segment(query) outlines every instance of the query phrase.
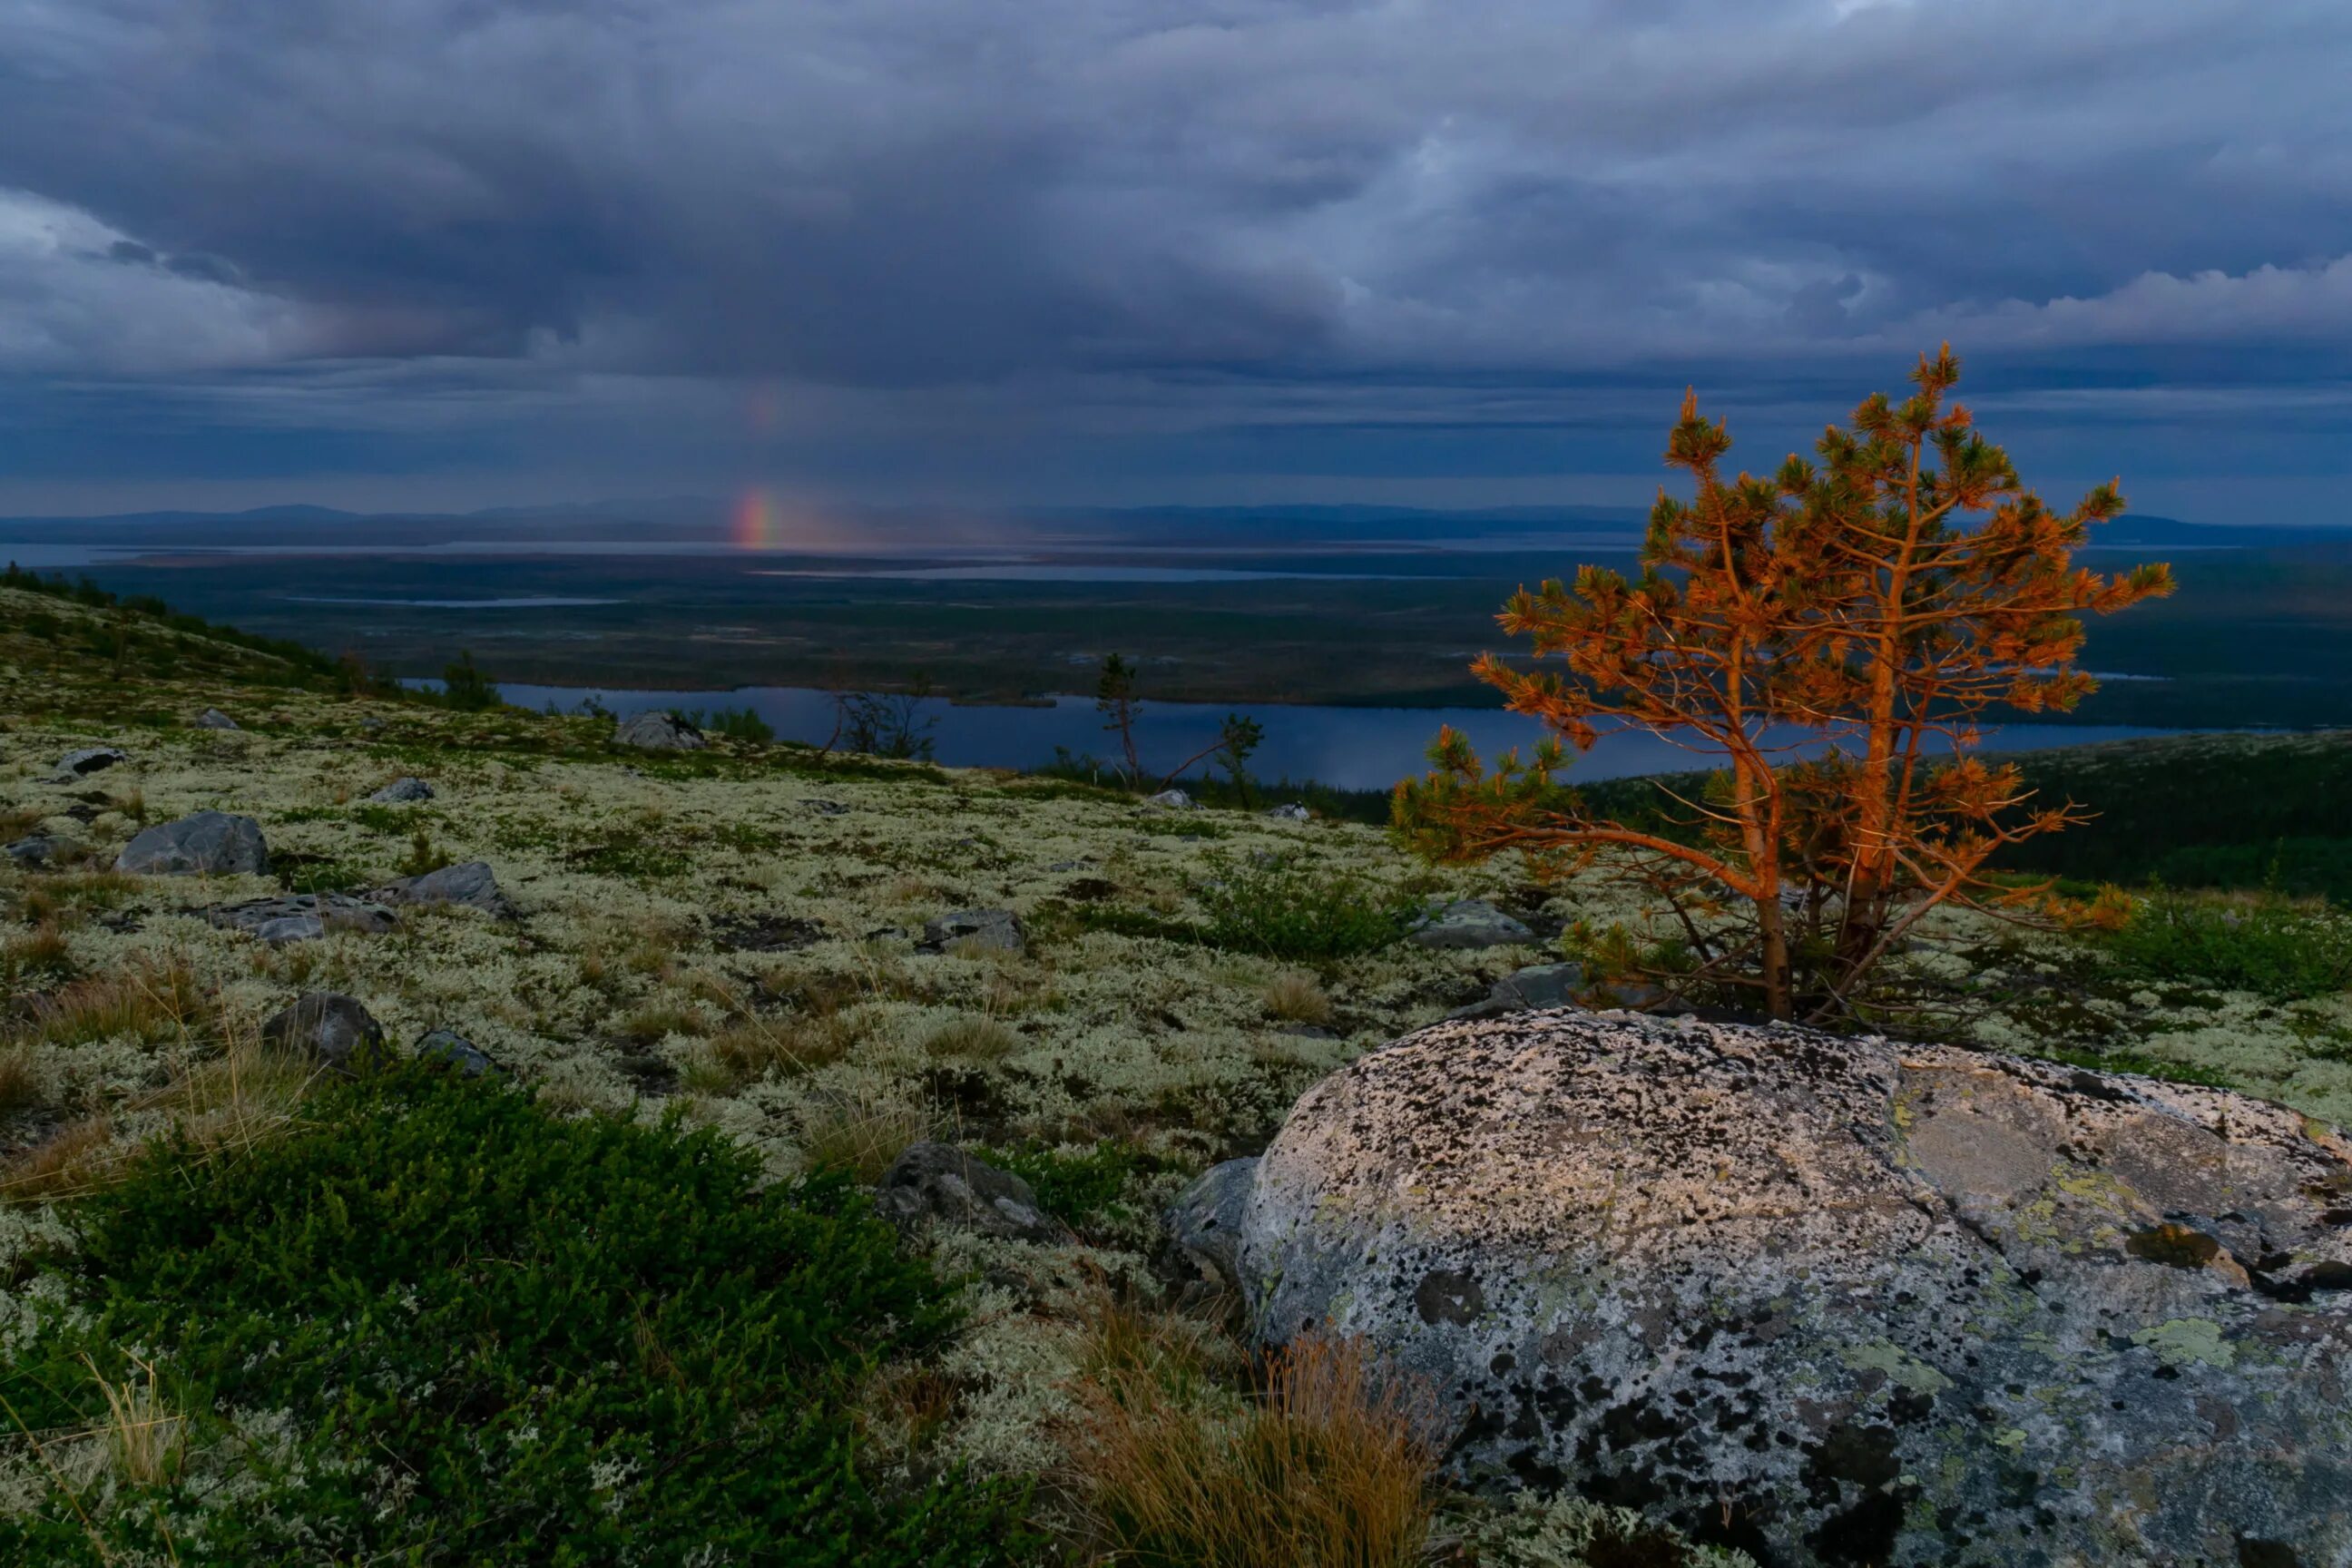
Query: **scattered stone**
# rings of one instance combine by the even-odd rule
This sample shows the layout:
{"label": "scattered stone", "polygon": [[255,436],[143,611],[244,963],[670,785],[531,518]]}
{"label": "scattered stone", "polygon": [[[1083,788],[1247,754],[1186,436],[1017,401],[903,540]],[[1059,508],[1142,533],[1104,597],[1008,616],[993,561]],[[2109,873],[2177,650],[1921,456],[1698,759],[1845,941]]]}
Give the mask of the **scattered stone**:
{"label": "scattered stone", "polygon": [[704,749],[708,743],[699,729],[665,710],[648,710],[616,724],[615,743],[640,749],[678,751]]}
{"label": "scattered stone", "polygon": [[53,777],[60,782],[77,779],[130,761],[128,754],[116,747],[80,748],[67,753],[58,760]]}
{"label": "scattered stone", "polygon": [[846,815],[852,810],[848,805],[830,799],[812,798],[803,803],[820,816],[835,816]]}
{"label": "scattered stone", "polygon": [[373,897],[390,903],[422,904],[461,904],[501,915],[512,913],[512,908],[500,892],[489,864],[478,860],[446,867],[421,875],[400,879],[374,890]]}
{"label": "scattered stone", "polygon": [[971,910],[948,913],[926,921],[920,944],[924,951],[940,952],[957,942],[971,948],[1021,953],[1025,951],[1025,931],[1017,915],[1004,910]]}
{"label": "scattered stone", "polygon": [[1440,949],[1466,950],[1529,943],[1535,940],[1532,930],[1483,900],[1461,900],[1446,906],[1423,919],[1412,931],[1409,939],[1420,946]]}
{"label": "scattered stone", "polygon": [[330,931],[348,931],[378,935],[394,930],[396,916],[383,906],[344,894],[329,892],[259,899],[207,910],[206,920],[216,928],[246,931],[270,945],[323,937]]}
{"label": "scattered stone", "polygon": [[242,729],[235,721],[216,708],[208,708],[194,721],[194,727],[219,731],[236,731]]}
{"label": "scattered stone", "polygon": [[381,1026],[357,999],[343,994],[315,992],[302,994],[295,1002],[266,1021],[261,1031],[265,1039],[282,1047],[300,1051],[342,1076],[352,1076],[378,1059],[385,1040]]}
{"label": "scattered stone", "polygon": [[1262,814],[1269,819],[1295,822],[1306,822],[1311,820],[1311,813],[1305,805],[1294,803],[1273,806]]}
{"label": "scattered stone", "polygon": [[1096,863],[1092,858],[1083,857],[1074,859],[1068,859],[1051,863],[1046,868],[1050,873],[1066,873],[1093,867]]}
{"label": "scattered stone", "polygon": [[2248,1096],[1940,1046],[1906,1046],[1797,1029],[1554,1012],[1426,1028],[1351,1063],[1301,1099],[1259,1163],[1235,1258],[1265,1342],[1311,1331],[1358,1335],[1440,1394],[1457,1417],[1447,1464],[1460,1480],[1494,1487],[1579,1488],[1787,1564],[2246,1563],[2245,1541],[2279,1543],[2262,1562],[2352,1562],[2352,1457],[2343,1391],[2352,1380],[2352,1230],[2334,1222],[2352,1188],[2352,1144],[2340,1131]]}
{"label": "scattered stone", "polygon": [[257,822],[250,816],[207,811],[142,830],[118,856],[114,869],[124,872],[163,875],[263,874],[268,868],[268,849]]}
{"label": "scattered stone", "polygon": [[1240,1294],[1243,1285],[1235,1255],[1259,1161],[1255,1157],[1228,1160],[1210,1168],[1181,1192],[1162,1215],[1167,1239],[1162,1260],[1167,1271],[1188,1286],[1209,1287]]}
{"label": "scattered stone", "polygon": [[1145,798],[1141,804],[1146,806],[1161,809],[1181,810],[1196,808],[1196,804],[1185,790],[1179,788],[1171,788]]}
{"label": "scattered stone", "polygon": [[362,732],[372,736],[381,734],[389,728],[387,721],[379,715],[370,714],[361,719],[357,727]]}
{"label": "scattered stone", "polygon": [[729,951],[771,952],[800,951],[825,938],[825,930],[819,922],[802,917],[770,916],[746,918],[714,923],[711,935],[715,944]]}
{"label": "scattered stone", "polygon": [[1291,1023],[1277,1026],[1274,1032],[1278,1035],[1292,1037],[1325,1041],[1337,1040],[1342,1037],[1339,1033],[1326,1026],[1303,1023]]}
{"label": "scattered stone", "polygon": [[430,784],[420,778],[403,775],[366,797],[368,804],[409,804],[435,798],[435,792]]}
{"label": "scattered stone", "polygon": [[36,834],[19,839],[5,846],[5,851],[9,860],[21,868],[30,869],[44,868],[49,864],[58,848],[57,841],[47,836]]}
{"label": "scattered stone", "polygon": [[926,1141],[908,1147],[884,1174],[875,1194],[875,1211],[906,1229],[929,1221],[997,1238],[1048,1243],[1070,1240],[1066,1228],[1041,1207],[1030,1184],[1020,1178],[974,1159],[948,1144]]}
{"label": "scattered stone", "polygon": [[1585,1005],[1578,997],[1586,988],[1581,964],[1564,963],[1525,967],[1496,982],[1488,996],[1449,1016],[1450,1021],[1492,1018],[1523,1011]]}
{"label": "scattered stone", "polygon": [[488,1055],[462,1037],[446,1028],[436,1028],[422,1036],[415,1044],[414,1055],[420,1060],[439,1065],[461,1076],[469,1078],[498,1075],[501,1070]]}
{"label": "scattered stone", "polygon": [[1061,897],[1077,901],[1098,901],[1117,897],[1120,891],[1118,885],[1111,880],[1098,877],[1082,877],[1066,884],[1061,890]]}

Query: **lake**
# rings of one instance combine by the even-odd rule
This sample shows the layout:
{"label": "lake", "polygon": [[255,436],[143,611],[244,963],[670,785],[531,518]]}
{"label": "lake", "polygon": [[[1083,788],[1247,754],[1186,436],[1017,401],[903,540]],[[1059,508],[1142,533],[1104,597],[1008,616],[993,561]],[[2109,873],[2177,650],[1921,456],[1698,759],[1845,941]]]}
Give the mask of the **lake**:
{"label": "lake", "polygon": [[[1443,724],[1465,733],[1484,759],[1509,747],[1530,747],[1542,738],[1542,726],[1522,716],[1497,710],[1145,702],[1136,730],[1146,771],[1162,774],[1213,743],[1224,715],[1238,711],[1258,720],[1265,737],[1250,767],[1261,780],[1312,780],[1341,788],[1381,789],[1425,768],[1424,751]],[[939,699],[922,703],[940,763],[1027,770],[1054,761],[1057,748],[1109,760],[1118,748],[1090,697],[1061,696],[1036,706],[958,706]],[[822,743],[835,727],[831,694],[818,689],[760,686],[731,690],[635,690],[500,683],[505,700],[524,708],[572,710],[592,697],[622,718],[650,710],[709,710],[751,708],[783,739]],[[1687,770],[1709,761],[1661,737],[1622,732],[1606,738],[1571,770],[1572,778],[1601,779]],[[2120,726],[2034,724],[1987,730],[1987,751],[2037,750],[2175,733],[2172,730]],[[1794,751],[1806,738],[1792,730],[1787,742]]]}

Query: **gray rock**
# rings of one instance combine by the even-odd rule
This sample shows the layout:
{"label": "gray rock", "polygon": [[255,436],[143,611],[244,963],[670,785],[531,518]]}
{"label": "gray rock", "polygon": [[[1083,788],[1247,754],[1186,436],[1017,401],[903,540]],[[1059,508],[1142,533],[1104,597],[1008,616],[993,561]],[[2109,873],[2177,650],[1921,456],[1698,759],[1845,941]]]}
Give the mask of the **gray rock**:
{"label": "gray rock", "polygon": [[1438,1024],[1360,1058],[1302,1097],[1260,1163],[1237,1258],[1266,1342],[1311,1329],[1359,1334],[1440,1392],[1459,1418],[1449,1467],[1473,1484],[1580,1487],[1787,1564],[2352,1563],[2352,1143],[2341,1131],[2251,1097],[1937,1046],[1914,1047],[1797,1030],[1549,1011],[1488,1024]]}
{"label": "gray rock", "polygon": [[462,1037],[446,1028],[436,1028],[426,1033],[416,1041],[414,1053],[417,1059],[446,1067],[450,1071],[467,1078],[498,1075],[501,1070],[488,1055]]}
{"label": "gray rock", "polygon": [[290,895],[250,900],[207,910],[206,920],[216,928],[246,931],[273,945],[297,941],[317,939],[336,929],[376,935],[392,931],[397,923],[394,912],[381,905],[340,893]]}
{"label": "gray rock", "polygon": [[971,910],[950,912],[926,921],[920,946],[927,951],[940,952],[951,944],[963,943],[969,947],[1020,953],[1025,951],[1025,931],[1017,915],[1004,910]]}
{"label": "gray rock", "polygon": [[1276,805],[1266,810],[1263,815],[1270,819],[1296,822],[1306,822],[1311,820],[1311,813],[1305,805],[1295,803]]}
{"label": "gray rock", "polygon": [[429,783],[413,776],[401,776],[367,796],[367,802],[376,804],[405,804],[433,799],[436,794]]}
{"label": "gray rock", "polygon": [[114,869],[124,872],[165,875],[262,874],[268,870],[268,849],[257,822],[249,816],[207,811],[142,830],[118,856]]}
{"label": "gray rock", "polygon": [[973,1159],[950,1145],[926,1141],[908,1147],[889,1168],[877,1186],[874,1199],[877,1212],[905,1228],[929,1221],[999,1238],[1051,1243],[1069,1239],[1067,1229],[1039,1205],[1033,1189],[1020,1178]]}
{"label": "gray rock", "polygon": [[1193,809],[1197,805],[1186,791],[1179,788],[1170,788],[1145,798],[1141,804],[1145,806],[1162,809]]}
{"label": "gray rock", "polygon": [[113,747],[93,747],[79,749],[66,753],[57,763],[54,777],[59,780],[69,780],[85,776],[130,761],[127,752]]}
{"label": "gray rock", "polygon": [[194,727],[221,731],[238,731],[241,727],[236,721],[216,708],[208,708],[194,721]]}
{"label": "gray rock", "polygon": [[1453,1020],[1494,1018],[1523,1011],[1585,1005],[1578,994],[1586,989],[1581,964],[1564,963],[1525,967],[1496,982],[1487,997],[1448,1016]]}
{"label": "gray rock", "polygon": [[847,815],[852,808],[845,804],[828,799],[812,797],[803,803],[811,809],[821,816],[835,816]]}
{"label": "gray rock", "polygon": [[381,1026],[355,998],[341,993],[308,992],[263,1024],[263,1038],[285,1048],[299,1051],[342,1076],[352,1076],[379,1061],[385,1039]]}
{"label": "gray rock", "polygon": [[1426,918],[1412,931],[1409,939],[1420,946],[1441,949],[1478,949],[1533,942],[1535,939],[1532,930],[1482,900],[1463,900],[1448,905]]}
{"label": "gray rock", "polygon": [[499,914],[509,912],[511,908],[499,889],[493,871],[486,861],[471,861],[446,867],[422,875],[400,879],[374,890],[374,896],[386,902],[399,904],[461,904]]}
{"label": "gray rock", "polygon": [[698,728],[664,710],[648,710],[616,724],[615,741],[619,744],[640,749],[678,751],[703,749],[709,743]]}
{"label": "gray rock", "polygon": [[1189,1285],[1203,1285],[1240,1294],[1243,1283],[1235,1256],[1259,1161],[1255,1156],[1226,1161],[1213,1166],[1182,1190],[1162,1215],[1167,1239],[1163,1260],[1170,1272]]}
{"label": "gray rock", "polygon": [[359,721],[358,728],[362,732],[372,736],[383,733],[389,728],[387,721],[379,715],[371,714],[363,717]]}
{"label": "gray rock", "polygon": [[58,848],[56,841],[47,836],[36,834],[21,838],[5,846],[5,852],[11,862],[22,868],[38,868],[47,866]]}

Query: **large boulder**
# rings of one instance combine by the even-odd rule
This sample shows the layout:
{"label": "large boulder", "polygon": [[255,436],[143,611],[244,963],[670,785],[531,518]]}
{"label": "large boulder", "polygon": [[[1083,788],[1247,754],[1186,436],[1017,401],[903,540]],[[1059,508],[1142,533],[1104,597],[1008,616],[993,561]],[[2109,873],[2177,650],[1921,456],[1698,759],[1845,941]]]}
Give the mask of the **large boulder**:
{"label": "large boulder", "polygon": [[638,749],[677,751],[702,749],[709,743],[697,727],[665,710],[647,710],[616,724],[615,741],[618,744]]}
{"label": "large boulder", "polygon": [[374,897],[390,903],[422,904],[460,904],[499,914],[509,912],[511,908],[499,889],[494,873],[487,861],[470,861],[445,867],[421,875],[400,879],[374,890]]}
{"label": "large boulder", "polygon": [[1493,1022],[1438,1024],[1363,1058],[1307,1093],[1258,1165],[1237,1260],[1266,1341],[1318,1331],[1361,1334],[1440,1393],[1458,1422],[1448,1463],[1471,1483],[1578,1488],[1778,1564],[2352,1563],[2352,1145],[2340,1131],[2252,1097],[1979,1053],[1777,1028],[1544,1011]]}
{"label": "large boulder", "polygon": [[1238,1293],[1243,1286],[1236,1258],[1259,1162],[1255,1156],[1220,1162],[1186,1186],[1163,1214],[1163,1265],[1184,1287],[1203,1287]]}
{"label": "large boulder", "polygon": [[264,1022],[261,1032],[266,1041],[311,1058],[335,1073],[349,1077],[383,1061],[384,1034],[379,1023],[356,998],[338,993],[312,992],[300,994],[296,1001]]}
{"label": "large boulder", "polygon": [[1409,939],[1420,946],[1441,949],[1475,949],[1530,943],[1536,940],[1534,932],[1526,925],[1482,900],[1460,900],[1432,912],[1412,929]]}
{"label": "large boulder", "polygon": [[249,816],[207,811],[149,827],[137,834],[117,858],[114,869],[124,872],[165,875],[262,874],[268,870],[268,849],[257,822]]}
{"label": "large boulder", "polygon": [[1044,1209],[1025,1180],[974,1159],[949,1144],[922,1141],[908,1147],[887,1171],[877,1188],[873,1205],[878,1214],[907,1228],[929,1223],[970,1230],[996,1238],[1050,1243],[1069,1239],[1066,1228]]}

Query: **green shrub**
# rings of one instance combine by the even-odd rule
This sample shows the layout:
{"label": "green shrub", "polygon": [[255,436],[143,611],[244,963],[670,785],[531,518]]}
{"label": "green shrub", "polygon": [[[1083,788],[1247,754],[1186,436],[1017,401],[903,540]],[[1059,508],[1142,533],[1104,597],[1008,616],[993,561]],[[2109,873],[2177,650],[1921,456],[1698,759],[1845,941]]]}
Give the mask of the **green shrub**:
{"label": "green shrub", "polygon": [[2199,900],[2163,892],[2140,902],[2124,926],[2105,938],[2115,958],[2128,971],[2157,981],[2199,982],[2251,992],[2278,1001],[2327,994],[2352,984],[2352,914],[2273,897],[2238,900]]}
{"label": "green shrub", "polygon": [[1124,1217],[1128,1212],[1121,1203],[1131,1180],[1166,1169],[1166,1163],[1156,1156],[1118,1142],[1104,1142],[1084,1150],[1066,1150],[1033,1139],[1020,1145],[974,1148],[973,1156],[1021,1177],[1032,1186],[1042,1207],[1076,1226],[1100,1217]]}
{"label": "green shrub", "polygon": [[774,742],[775,733],[772,726],[754,710],[747,706],[739,710],[717,709],[707,716],[697,710],[677,715],[688,723],[708,733],[734,741],[764,744]]}
{"label": "green shrub", "polygon": [[1270,859],[1222,866],[1217,879],[1194,889],[1207,917],[1202,934],[1211,946],[1290,959],[1340,958],[1374,951],[1401,939],[1415,912],[1412,903],[1395,892],[1380,889],[1356,877]]}
{"label": "green shrub", "polygon": [[[56,1306],[0,1379],[17,1420],[37,1433],[100,1429],[135,1381],[125,1357],[152,1357],[141,1396],[176,1414],[173,1464],[114,1468],[107,1487],[56,1490],[0,1521],[0,1561],[253,1563],[978,1564],[1013,1562],[1028,1550],[1013,1491],[948,1475],[911,1496],[878,1497],[856,1468],[852,1390],[880,1359],[934,1337],[950,1319],[950,1292],[835,1178],[762,1189],[757,1161],[711,1133],[548,1116],[523,1095],[413,1068],[317,1096],[299,1132],[190,1174],[168,1145],[76,1212],[79,1249],[47,1260]],[[231,1427],[235,1412],[290,1412],[291,1440],[256,1444]]]}

